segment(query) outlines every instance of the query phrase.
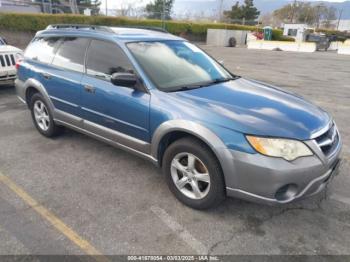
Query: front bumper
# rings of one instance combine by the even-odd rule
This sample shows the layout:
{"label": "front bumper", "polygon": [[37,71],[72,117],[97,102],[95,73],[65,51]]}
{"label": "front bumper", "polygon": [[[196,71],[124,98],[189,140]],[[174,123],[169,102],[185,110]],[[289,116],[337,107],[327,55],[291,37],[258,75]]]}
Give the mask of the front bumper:
{"label": "front bumper", "polygon": [[14,85],[14,83],[16,76],[3,76],[5,77],[0,77],[0,85]]}
{"label": "front bumper", "polygon": [[0,85],[9,85],[9,84],[13,85],[16,77],[16,72],[15,68],[1,68],[0,73]]}
{"label": "front bumper", "polygon": [[317,155],[307,157],[303,157],[290,162],[280,158],[269,157],[258,154],[249,154],[230,150],[231,154],[231,170],[230,174],[225,174],[226,187],[228,196],[240,198],[250,201],[268,204],[282,204],[289,203],[302,198],[316,194],[323,190],[326,186],[338,172],[341,161],[339,157],[341,149],[341,140],[339,143],[333,155],[326,161]]}

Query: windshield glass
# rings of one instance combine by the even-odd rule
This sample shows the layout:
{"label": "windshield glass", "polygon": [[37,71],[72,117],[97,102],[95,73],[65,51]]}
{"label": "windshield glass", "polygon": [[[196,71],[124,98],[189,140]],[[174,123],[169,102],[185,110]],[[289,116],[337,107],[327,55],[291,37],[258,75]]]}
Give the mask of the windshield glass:
{"label": "windshield glass", "polygon": [[183,41],[154,41],[150,42],[134,42],[127,44],[129,49],[139,64],[151,80],[160,90],[168,92],[196,88],[232,79],[232,75],[209,56],[193,44]]}

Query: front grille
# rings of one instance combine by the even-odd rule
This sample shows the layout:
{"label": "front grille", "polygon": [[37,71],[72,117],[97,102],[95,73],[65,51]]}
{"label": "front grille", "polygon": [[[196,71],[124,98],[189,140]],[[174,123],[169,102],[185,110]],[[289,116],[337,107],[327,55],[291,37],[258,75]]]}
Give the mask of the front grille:
{"label": "front grille", "polygon": [[8,75],[0,76],[0,80],[8,80],[13,79],[17,76],[14,74],[10,75]]}
{"label": "front grille", "polygon": [[333,153],[336,149],[339,143],[339,133],[334,123],[327,131],[315,139],[315,140],[325,156],[329,156],[333,154]]}
{"label": "front grille", "polygon": [[5,60],[3,56],[4,55],[0,55],[0,60],[2,68],[3,67],[5,67],[6,63],[5,65]]}
{"label": "front grille", "polygon": [[13,54],[0,54],[0,63],[1,67],[10,67],[15,66],[16,63],[15,58]]}

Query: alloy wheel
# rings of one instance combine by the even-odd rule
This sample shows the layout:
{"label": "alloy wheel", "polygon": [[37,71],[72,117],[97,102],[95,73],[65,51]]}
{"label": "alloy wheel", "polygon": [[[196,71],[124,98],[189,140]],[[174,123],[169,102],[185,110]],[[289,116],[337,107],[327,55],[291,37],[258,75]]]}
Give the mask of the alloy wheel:
{"label": "alloy wheel", "polygon": [[34,113],[35,120],[37,124],[41,130],[46,131],[49,129],[50,125],[50,120],[49,116],[48,111],[45,105],[42,101],[38,100],[36,101],[35,101],[33,109]]}
{"label": "alloy wheel", "polygon": [[171,163],[171,176],[174,183],[178,190],[183,194],[189,198],[197,200],[202,199],[208,194],[210,187],[210,177],[209,172],[207,168],[203,162],[196,156],[190,153],[178,153],[173,159]]}

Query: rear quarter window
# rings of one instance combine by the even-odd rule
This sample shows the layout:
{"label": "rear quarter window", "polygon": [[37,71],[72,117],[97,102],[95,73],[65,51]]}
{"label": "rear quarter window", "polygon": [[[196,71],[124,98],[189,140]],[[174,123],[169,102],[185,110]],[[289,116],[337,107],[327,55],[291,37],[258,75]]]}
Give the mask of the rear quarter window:
{"label": "rear quarter window", "polygon": [[27,48],[24,55],[26,59],[32,59],[40,62],[49,64],[51,63],[54,56],[55,49],[60,39],[59,37],[52,37],[50,38],[35,38]]}

